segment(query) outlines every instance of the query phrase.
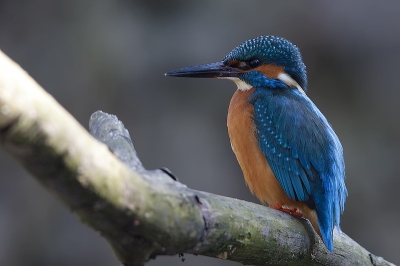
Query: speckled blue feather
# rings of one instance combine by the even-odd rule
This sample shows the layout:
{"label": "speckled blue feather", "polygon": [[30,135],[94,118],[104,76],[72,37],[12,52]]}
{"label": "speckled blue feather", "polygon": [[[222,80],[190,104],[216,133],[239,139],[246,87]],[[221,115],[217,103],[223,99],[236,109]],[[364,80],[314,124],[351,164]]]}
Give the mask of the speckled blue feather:
{"label": "speckled blue feather", "polygon": [[[347,195],[347,190],[344,182],[345,176],[345,168],[342,147],[338,138],[324,116],[306,95],[295,88],[290,87],[280,80],[268,78],[258,71],[251,71],[239,75],[240,79],[256,88],[249,100],[254,106],[254,120],[256,127],[259,146],[285,193],[293,200],[305,202],[308,207],[316,210],[319,225],[324,243],[329,250],[333,252],[333,231],[335,224],[340,231],[340,216],[344,209],[344,205]],[[273,63],[284,68],[285,72],[295,79],[304,90],[307,83],[305,67],[297,47],[284,39],[271,36],[264,36],[248,41],[233,50],[224,60],[246,60],[257,57],[264,63]]]}
{"label": "speckled blue feather", "polygon": [[[256,91],[251,96],[250,101],[254,106],[254,121],[256,125],[259,146],[269,162],[271,168],[285,192],[291,199],[304,202],[312,209],[316,209],[319,225],[324,242],[329,250],[333,251],[333,231],[335,224],[339,229],[341,211],[343,212],[347,192],[344,181],[345,170],[342,147],[336,135],[326,119],[309,98],[297,90],[281,84],[283,87],[271,87],[258,86]],[[265,84],[271,84],[270,80],[265,80]]]}

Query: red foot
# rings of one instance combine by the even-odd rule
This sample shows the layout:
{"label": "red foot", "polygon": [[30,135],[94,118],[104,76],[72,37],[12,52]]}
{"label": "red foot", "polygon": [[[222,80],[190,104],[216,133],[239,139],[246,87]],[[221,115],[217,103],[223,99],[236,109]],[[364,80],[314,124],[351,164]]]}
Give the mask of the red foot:
{"label": "red foot", "polygon": [[272,208],[289,214],[295,216],[299,217],[303,217],[302,213],[296,208],[290,209],[286,207],[284,207],[281,205],[277,205],[273,206],[270,206],[270,208]]}

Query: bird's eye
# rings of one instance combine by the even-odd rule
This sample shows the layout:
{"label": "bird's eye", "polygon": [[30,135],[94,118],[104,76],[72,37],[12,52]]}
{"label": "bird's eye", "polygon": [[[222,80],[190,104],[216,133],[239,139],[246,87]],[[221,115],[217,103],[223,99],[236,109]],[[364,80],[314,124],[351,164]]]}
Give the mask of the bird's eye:
{"label": "bird's eye", "polygon": [[249,67],[251,68],[255,68],[259,66],[261,62],[260,61],[258,58],[253,58],[255,59],[251,59],[248,63]]}

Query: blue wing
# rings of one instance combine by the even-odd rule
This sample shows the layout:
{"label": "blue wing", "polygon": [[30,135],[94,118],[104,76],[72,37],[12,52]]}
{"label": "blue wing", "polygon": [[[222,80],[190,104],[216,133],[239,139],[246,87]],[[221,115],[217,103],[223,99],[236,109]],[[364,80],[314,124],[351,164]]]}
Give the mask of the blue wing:
{"label": "blue wing", "polygon": [[251,96],[250,101],[254,106],[254,121],[256,125],[258,142],[260,148],[266,157],[271,168],[284,191],[291,199],[304,202],[312,209],[316,209],[318,221],[323,239],[329,249],[333,251],[333,230],[335,223],[339,229],[340,215],[344,208],[344,203],[347,196],[347,190],[344,183],[345,172],[342,147],[337,136],[326,119],[308,97],[293,89],[257,89]]}

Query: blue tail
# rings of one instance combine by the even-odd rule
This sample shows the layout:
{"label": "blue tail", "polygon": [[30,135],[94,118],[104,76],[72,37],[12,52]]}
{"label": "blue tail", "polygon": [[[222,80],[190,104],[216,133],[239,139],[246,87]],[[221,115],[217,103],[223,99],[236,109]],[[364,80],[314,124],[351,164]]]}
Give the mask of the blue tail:
{"label": "blue tail", "polygon": [[347,194],[347,190],[342,179],[330,178],[325,178],[322,176],[321,180],[323,180],[323,185],[325,188],[325,193],[316,193],[314,199],[316,206],[316,211],[318,219],[318,223],[321,233],[323,242],[329,251],[333,252],[333,232],[335,225],[340,234],[340,216],[344,209],[344,205]]}

